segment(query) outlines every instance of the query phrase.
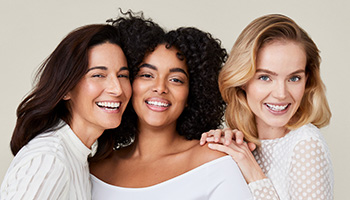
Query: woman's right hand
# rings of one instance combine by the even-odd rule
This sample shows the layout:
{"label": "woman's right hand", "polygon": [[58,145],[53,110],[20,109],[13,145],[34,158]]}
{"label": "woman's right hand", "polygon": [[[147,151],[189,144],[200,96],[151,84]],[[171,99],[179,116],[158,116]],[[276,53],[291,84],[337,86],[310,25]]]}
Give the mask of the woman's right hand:
{"label": "woman's right hand", "polygon": [[243,133],[237,130],[232,130],[227,128],[222,130],[220,129],[210,131],[202,134],[202,139],[201,137],[200,144],[202,145],[208,142],[208,147],[213,150],[221,151],[231,156],[235,161],[239,167],[247,183],[249,183],[266,178],[266,175],[262,171],[259,165],[256,161],[251,151],[253,151],[257,146],[253,143],[247,143],[243,141]]}

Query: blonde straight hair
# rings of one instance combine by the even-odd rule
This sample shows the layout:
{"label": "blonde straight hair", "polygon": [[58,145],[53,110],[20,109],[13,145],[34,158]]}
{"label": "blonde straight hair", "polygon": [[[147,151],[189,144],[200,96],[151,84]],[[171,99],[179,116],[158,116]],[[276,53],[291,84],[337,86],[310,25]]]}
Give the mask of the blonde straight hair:
{"label": "blonde straight hair", "polygon": [[219,85],[220,91],[224,100],[227,104],[225,115],[227,125],[231,128],[240,130],[244,133],[246,141],[253,142],[258,145],[260,144],[254,113],[251,110],[247,102],[245,91],[243,89],[245,85],[254,75],[256,71],[256,62],[258,52],[264,44],[277,40],[293,41],[301,45],[304,49],[306,54],[307,60],[305,71],[308,78],[306,83],[304,96],[298,109],[290,121],[286,124],[286,128],[292,130],[300,127],[306,124],[311,123],[320,128],[329,124],[331,113],[325,94],[325,87],[320,76],[320,58],[319,51],[316,45],[304,30],[300,27],[291,19],[283,15],[277,14],[270,14],[256,19],[249,24],[242,32],[233,46],[228,59],[225,65],[219,75]]}

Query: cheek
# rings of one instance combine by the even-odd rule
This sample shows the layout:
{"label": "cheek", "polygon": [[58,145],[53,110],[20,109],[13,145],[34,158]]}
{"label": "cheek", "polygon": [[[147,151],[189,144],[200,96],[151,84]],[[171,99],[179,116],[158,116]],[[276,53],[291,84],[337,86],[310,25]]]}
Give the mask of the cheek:
{"label": "cheek", "polygon": [[248,104],[250,107],[254,106],[263,99],[265,98],[268,93],[266,85],[265,87],[257,84],[251,83],[249,85],[248,83],[246,87],[245,88],[246,96]]}
{"label": "cheek", "polygon": [[187,102],[188,95],[189,93],[189,89],[187,88],[179,89],[175,88],[174,93],[175,91],[174,95],[175,93],[175,97],[177,97],[179,101],[183,102],[185,105]]}
{"label": "cheek", "polygon": [[129,81],[130,80],[126,80],[122,82],[121,83],[123,92],[128,100],[129,100],[132,94],[132,90],[131,85]]}
{"label": "cheek", "polygon": [[292,93],[293,93],[293,97],[296,102],[300,103],[300,102],[302,99],[304,95],[305,91],[305,86],[302,86],[295,88]]}
{"label": "cheek", "polygon": [[139,99],[137,98],[141,98],[141,95],[145,93],[147,90],[147,83],[143,83],[141,84],[137,79],[135,80],[134,81],[131,89],[132,91],[132,101],[133,103]]}

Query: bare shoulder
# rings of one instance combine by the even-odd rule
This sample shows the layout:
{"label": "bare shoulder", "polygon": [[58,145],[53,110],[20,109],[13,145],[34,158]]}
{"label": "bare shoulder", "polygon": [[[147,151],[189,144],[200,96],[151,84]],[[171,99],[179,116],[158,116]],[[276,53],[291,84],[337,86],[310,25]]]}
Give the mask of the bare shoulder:
{"label": "bare shoulder", "polygon": [[228,154],[223,153],[218,151],[212,150],[207,146],[209,144],[202,145],[204,146],[199,145],[199,143],[198,141],[198,145],[195,145],[192,150],[191,155],[191,161],[193,164],[194,165],[198,166],[214,160],[227,155]]}
{"label": "bare shoulder", "polygon": [[107,175],[103,172],[108,172],[111,167],[112,162],[112,158],[111,156],[97,162],[95,162],[89,163],[89,165],[90,173],[97,177],[103,177]]}

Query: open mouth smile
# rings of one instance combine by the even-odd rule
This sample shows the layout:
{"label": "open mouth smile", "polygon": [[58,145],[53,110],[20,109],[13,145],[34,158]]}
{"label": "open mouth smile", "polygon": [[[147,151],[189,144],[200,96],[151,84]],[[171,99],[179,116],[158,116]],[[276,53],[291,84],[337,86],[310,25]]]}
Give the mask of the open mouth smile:
{"label": "open mouth smile", "polygon": [[269,109],[276,112],[281,112],[286,110],[290,105],[290,104],[281,105],[277,105],[266,103],[265,104],[267,107]]}
{"label": "open mouth smile", "polygon": [[154,101],[146,101],[145,100],[146,104],[153,106],[164,107],[168,107],[172,104],[164,103],[166,102]]}
{"label": "open mouth smile", "polygon": [[118,110],[120,107],[121,103],[119,102],[96,102],[96,105],[101,108],[108,110]]}

